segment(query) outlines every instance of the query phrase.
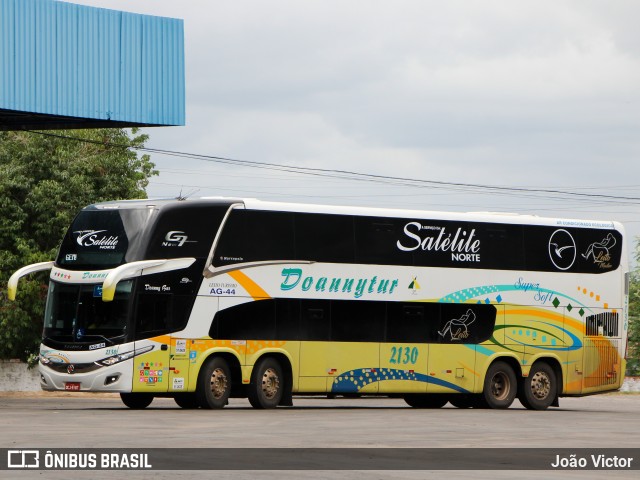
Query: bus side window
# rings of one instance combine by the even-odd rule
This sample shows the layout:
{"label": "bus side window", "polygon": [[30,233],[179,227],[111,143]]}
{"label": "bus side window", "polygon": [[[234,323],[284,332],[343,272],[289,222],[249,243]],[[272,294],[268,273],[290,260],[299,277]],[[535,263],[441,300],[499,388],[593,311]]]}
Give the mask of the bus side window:
{"label": "bus side window", "polygon": [[218,311],[214,318],[209,334],[212,338],[230,340],[276,340],[275,305],[274,299],[265,299],[263,300],[251,301],[222,310]]}
{"label": "bus side window", "polygon": [[384,324],[386,316],[386,302],[364,301],[334,300],[331,304],[331,340],[336,341],[365,342],[379,342],[383,341],[384,333]]}
{"label": "bus side window", "polygon": [[213,264],[218,266],[236,263],[272,260],[290,260],[294,258],[293,214],[286,212],[256,211],[238,209],[233,211],[226,222],[218,245],[214,253]]}
{"label": "bus side window", "polygon": [[483,342],[491,338],[494,329],[497,311],[494,305],[486,304],[442,304],[442,309],[435,338],[436,343],[452,343],[474,344]]}
{"label": "bus side window", "polygon": [[346,215],[311,214],[305,213],[295,213],[295,220],[296,259],[332,263],[353,263],[355,258],[355,246],[353,217]]}
{"label": "bus side window", "polygon": [[193,302],[193,297],[185,295],[161,294],[150,294],[142,293],[138,295],[138,302],[136,319],[135,334],[136,339],[148,338],[151,336],[181,330],[186,324]]}
{"label": "bus side window", "polygon": [[390,218],[360,217],[355,217],[356,263],[388,265],[413,265],[413,252],[405,252],[396,247],[397,241],[402,238],[405,222]]}
{"label": "bus side window", "polygon": [[300,340],[300,300],[296,299],[276,299],[276,339],[281,340]]}
{"label": "bus side window", "polygon": [[437,308],[437,304],[410,304],[389,302],[388,307],[386,338],[386,342],[421,343],[426,343],[429,339],[429,317],[428,313]]}
{"label": "bus side window", "polygon": [[236,237],[235,241],[244,241],[244,249],[241,253],[246,261],[289,260],[294,259],[294,243],[293,214],[286,212],[254,211],[239,210],[239,214],[245,217],[245,237],[241,239]]}
{"label": "bus side window", "polygon": [[326,300],[301,300],[300,340],[321,341],[326,341],[330,339],[330,301]]}
{"label": "bus side window", "polygon": [[145,257],[150,259],[157,258],[195,257],[205,259],[209,253],[212,241],[218,229],[227,207],[215,205],[201,205],[187,206],[187,202],[175,204],[162,209],[150,239]]}

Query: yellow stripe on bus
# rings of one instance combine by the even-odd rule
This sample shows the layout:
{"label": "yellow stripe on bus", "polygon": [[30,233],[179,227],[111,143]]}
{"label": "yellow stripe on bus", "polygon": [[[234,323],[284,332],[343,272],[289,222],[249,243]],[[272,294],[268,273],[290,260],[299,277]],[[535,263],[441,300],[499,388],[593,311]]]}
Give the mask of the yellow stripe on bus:
{"label": "yellow stripe on bus", "polygon": [[464,363],[460,361],[458,363],[465,369],[469,371],[471,373],[479,378],[481,377],[480,373],[475,371],[475,370]]}
{"label": "yellow stripe on bus", "polygon": [[266,299],[271,298],[269,294],[265,291],[257,284],[243,272],[239,270],[235,270],[228,273],[231,277],[235,279],[254,299]]}

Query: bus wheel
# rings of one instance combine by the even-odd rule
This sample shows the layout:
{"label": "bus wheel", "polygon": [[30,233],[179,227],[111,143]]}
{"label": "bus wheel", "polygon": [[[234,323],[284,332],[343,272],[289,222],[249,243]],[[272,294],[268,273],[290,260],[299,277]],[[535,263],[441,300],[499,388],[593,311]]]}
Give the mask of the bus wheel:
{"label": "bus wheel", "polygon": [[553,402],[556,395],[556,376],[554,371],[551,366],[544,362],[537,362],[532,367],[528,377],[524,378],[519,399],[523,406],[531,410],[546,410]]}
{"label": "bus wheel", "polygon": [[230,393],[231,381],[230,371],[227,363],[225,359],[221,357],[214,357],[207,360],[201,369],[198,379],[195,396],[198,404],[204,409],[219,409],[227,405]]}
{"label": "bus wheel", "polygon": [[255,408],[259,408],[264,409],[277,407],[281,400],[284,390],[284,379],[282,369],[278,361],[270,357],[264,357],[254,367],[249,388],[248,397],[251,405]]}
{"label": "bus wheel", "polygon": [[501,361],[497,361],[490,366],[486,374],[483,391],[483,398],[489,408],[498,409],[507,409],[513,402],[517,393],[517,382],[515,374],[512,368],[506,363]]}
{"label": "bus wheel", "polygon": [[175,403],[180,407],[184,409],[194,409],[199,408],[200,405],[194,393],[187,393],[183,394],[177,394],[174,398]]}
{"label": "bus wheel", "polygon": [[432,409],[441,408],[448,402],[449,396],[441,394],[409,394],[404,396],[405,402],[410,406],[416,408],[428,408]]}
{"label": "bus wheel", "polygon": [[152,402],[154,398],[152,394],[146,393],[120,393],[121,399],[126,406],[132,409],[143,409],[149,406]]}

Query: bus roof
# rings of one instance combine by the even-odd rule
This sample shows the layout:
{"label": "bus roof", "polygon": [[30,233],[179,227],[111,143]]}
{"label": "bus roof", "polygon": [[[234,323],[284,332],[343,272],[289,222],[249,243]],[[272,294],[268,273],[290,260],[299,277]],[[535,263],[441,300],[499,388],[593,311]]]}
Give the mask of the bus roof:
{"label": "bus roof", "polygon": [[246,199],[242,201],[247,209],[256,210],[269,210],[298,212],[371,216],[395,218],[407,218],[441,220],[448,220],[495,223],[538,225],[574,227],[579,228],[593,228],[625,230],[621,223],[614,221],[576,219],[543,217],[513,213],[475,212],[451,212],[405,209],[374,208],[370,207],[343,206],[276,202],[263,201],[255,199]]}
{"label": "bus roof", "polygon": [[242,204],[246,209],[254,210],[328,214],[369,216],[395,218],[403,218],[495,223],[533,225],[542,225],[562,227],[613,229],[624,232],[624,228],[621,223],[609,220],[597,220],[545,217],[513,213],[491,212],[450,212],[408,209],[377,208],[369,207],[295,203],[285,202],[264,201],[253,198],[221,197],[195,197],[184,199],[170,198],[127,200],[104,202],[88,206],[87,209],[150,208],[162,208],[179,204],[195,206],[197,204],[210,204],[225,205]]}

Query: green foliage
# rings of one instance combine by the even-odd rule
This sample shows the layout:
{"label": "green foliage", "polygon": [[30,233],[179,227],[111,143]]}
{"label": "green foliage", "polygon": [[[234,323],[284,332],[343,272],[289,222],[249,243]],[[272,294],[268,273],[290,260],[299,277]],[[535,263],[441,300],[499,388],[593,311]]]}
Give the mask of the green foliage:
{"label": "green foliage", "polygon": [[[37,262],[53,260],[66,229],[81,208],[92,203],[117,199],[146,198],[145,190],[149,178],[157,173],[148,155],[138,155],[137,151],[125,146],[142,147],[149,137],[134,130],[114,129],[96,129],[98,130],[60,131],[51,134],[41,134],[25,132],[0,132],[0,253],[0,358],[15,358],[26,359],[37,350],[41,333],[47,275],[41,274],[21,279],[16,302],[8,302],[6,292],[7,282],[11,274],[20,267]],[[91,142],[71,140],[62,136],[87,139]]]}
{"label": "green foliage", "polygon": [[[629,328],[627,370],[625,374],[635,376],[640,375],[640,267],[637,266],[630,274],[629,297]],[[636,265],[640,265],[640,239],[637,239],[635,255]]]}

